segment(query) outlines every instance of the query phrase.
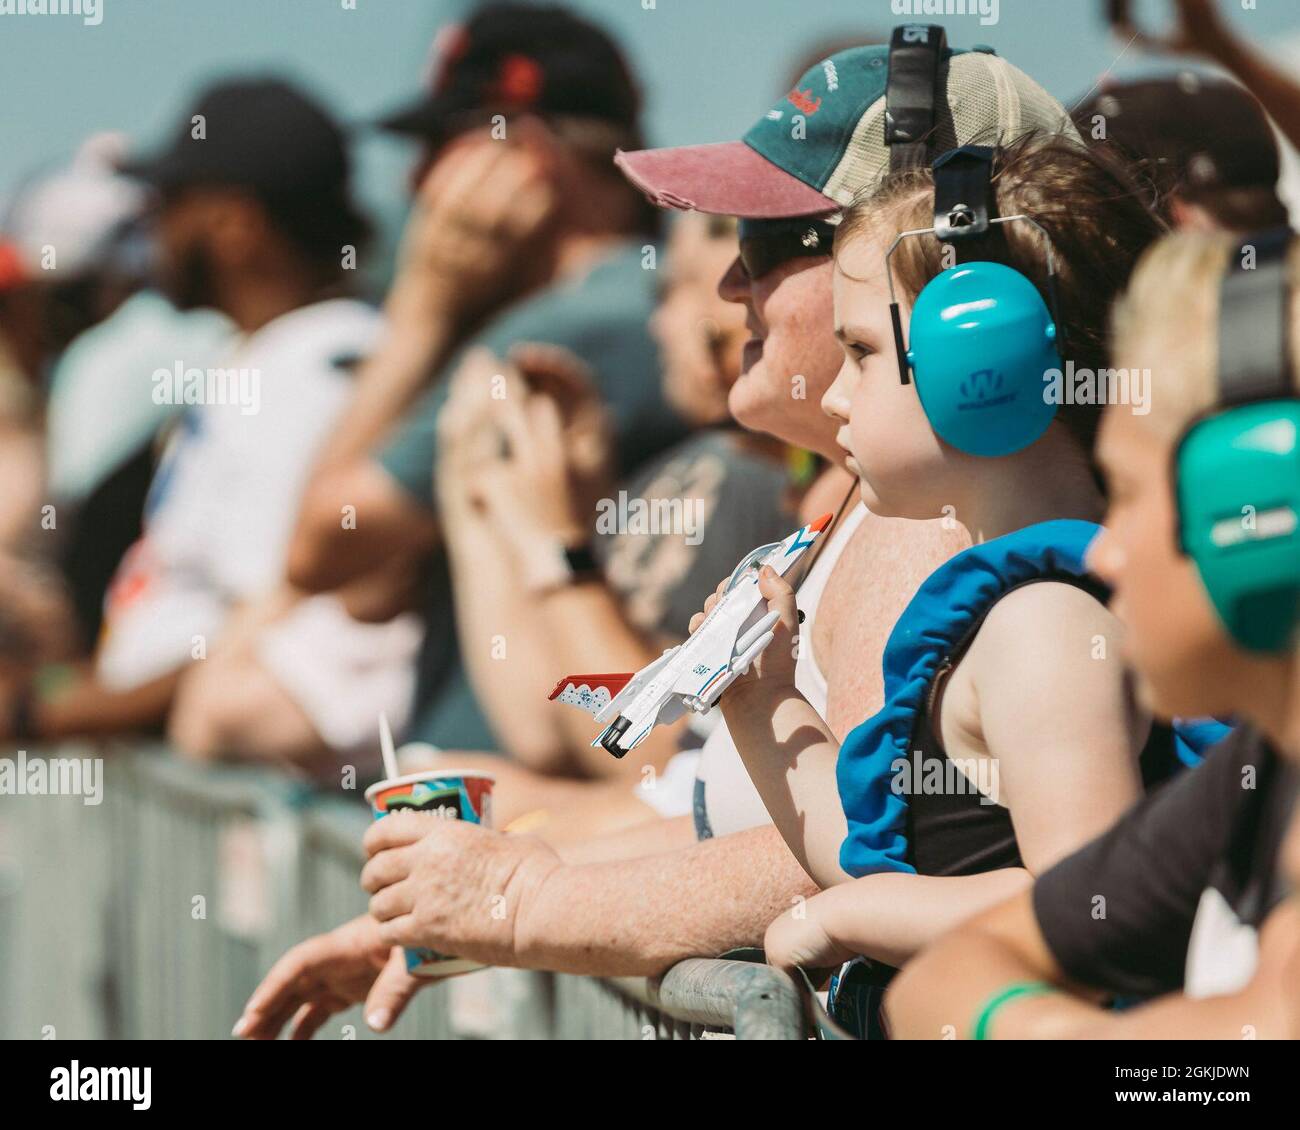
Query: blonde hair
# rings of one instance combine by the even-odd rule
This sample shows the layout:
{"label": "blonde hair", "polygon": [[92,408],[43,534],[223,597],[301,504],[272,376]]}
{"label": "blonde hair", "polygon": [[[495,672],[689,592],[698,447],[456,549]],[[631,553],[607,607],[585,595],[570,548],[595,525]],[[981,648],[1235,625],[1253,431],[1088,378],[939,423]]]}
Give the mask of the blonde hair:
{"label": "blonde hair", "polygon": [[[1115,304],[1112,319],[1115,366],[1151,370],[1153,376],[1147,424],[1169,440],[1176,439],[1196,416],[1216,405],[1218,394],[1220,290],[1226,270],[1245,248],[1240,234],[1179,232],[1161,239],[1143,254],[1127,288]],[[1291,291],[1289,326],[1292,386],[1300,387],[1295,363],[1299,357],[1297,326],[1300,322],[1300,255],[1293,239],[1288,250],[1288,278]]]}

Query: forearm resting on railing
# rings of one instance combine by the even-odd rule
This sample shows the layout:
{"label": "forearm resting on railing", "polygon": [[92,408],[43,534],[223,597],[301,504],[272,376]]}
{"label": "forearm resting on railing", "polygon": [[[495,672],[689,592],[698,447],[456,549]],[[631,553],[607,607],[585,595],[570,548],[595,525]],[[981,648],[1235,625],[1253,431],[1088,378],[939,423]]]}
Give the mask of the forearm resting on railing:
{"label": "forearm resting on railing", "polygon": [[1144,1005],[1116,1011],[1099,1006],[1108,992],[1071,983],[1053,955],[1039,926],[1030,891],[1026,890],[946,935],[907,966],[890,987],[885,1003],[891,1036],[916,1039],[970,1038],[974,1020],[996,994],[1010,986],[1041,981],[1056,991],[1021,996],[998,1010],[985,1035],[994,1039],[1193,1039],[1295,1038],[1295,1009],[1287,1007],[1294,998],[1296,940],[1300,935],[1300,912],[1284,903],[1264,922],[1255,977],[1238,992],[1195,1000],[1174,992]]}
{"label": "forearm resting on railing", "polygon": [[105,686],[87,672],[49,697],[35,697],[29,721],[31,739],[49,741],[83,737],[104,737],[127,733],[150,733],[160,730],[173,700],[181,673],[179,669],[128,690],[118,691]]}
{"label": "forearm resting on railing", "polygon": [[686,957],[712,957],[736,947],[761,945],[766,925],[795,900],[816,890],[773,827],[764,827],[702,842],[678,851],[622,862],[559,866],[521,903],[515,933],[516,955],[523,966],[567,973],[601,976],[655,976]]}
{"label": "forearm resting on railing", "polygon": [[1024,869],[1004,869],[971,876],[925,876],[908,873],[883,873],[864,876],[825,890],[803,905],[786,912],[790,921],[778,922],[769,933],[769,960],[787,969],[795,965],[823,967],[857,954],[894,966],[901,966],[954,927],[1027,887],[1033,879]]}
{"label": "forearm resting on railing", "polygon": [[696,842],[693,817],[687,815],[673,818],[656,818],[646,823],[607,834],[556,845],[556,851],[564,862],[570,864],[600,863],[631,859],[687,848]]}

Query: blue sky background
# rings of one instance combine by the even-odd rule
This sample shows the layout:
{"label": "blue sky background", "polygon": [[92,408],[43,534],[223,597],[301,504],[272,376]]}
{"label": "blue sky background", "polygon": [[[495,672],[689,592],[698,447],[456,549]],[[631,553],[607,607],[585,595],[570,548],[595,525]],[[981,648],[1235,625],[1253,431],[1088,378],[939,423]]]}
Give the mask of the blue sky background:
{"label": "blue sky background", "polygon": [[[202,82],[222,74],[273,70],[306,82],[346,121],[360,123],[416,93],[435,29],[473,7],[462,0],[355,0],[356,10],[346,10],[341,0],[102,0],[103,23],[89,28],[74,16],[0,15],[0,194],[31,168],[66,156],[92,130],[124,129],[148,145],[170,130]],[[897,21],[893,0],[652,0],[570,0],[571,6],[600,21],[624,43],[646,91],[648,133],[654,144],[692,143],[737,137],[780,95],[794,63],[827,37],[884,33]],[[1110,69],[1123,78],[1170,66],[1130,48],[1124,55],[1102,20],[1104,0],[1000,0],[996,25],[981,26],[978,16],[922,17],[945,24],[955,47],[987,43],[1031,73],[1069,105]],[[390,229],[400,222],[409,149],[400,142],[362,133],[357,143],[362,198]],[[1241,11],[1242,0],[1220,0],[1235,24],[1257,42],[1278,50],[1300,43],[1300,4],[1295,0],[1256,0],[1256,11]],[[1158,25],[1169,8],[1168,0],[1137,0],[1137,10]]]}

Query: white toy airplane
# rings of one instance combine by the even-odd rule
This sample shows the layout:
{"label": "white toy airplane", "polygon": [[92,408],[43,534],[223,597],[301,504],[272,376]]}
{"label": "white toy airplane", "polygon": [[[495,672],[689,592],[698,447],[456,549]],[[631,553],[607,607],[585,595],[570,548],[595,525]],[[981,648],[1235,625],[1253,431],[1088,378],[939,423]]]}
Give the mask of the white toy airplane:
{"label": "white toy airplane", "polygon": [[617,758],[639,745],[655,725],[673,722],[688,710],[705,715],[725,691],[752,663],[773,639],[777,613],[770,613],[758,587],[758,574],[763,565],[769,565],[784,577],[833,519],[829,512],[782,541],[758,547],[739,561],[721,598],[691,636],[637,673],[567,675],[558,682],[548,698],[586,709],[607,726],[591,744],[602,746]]}

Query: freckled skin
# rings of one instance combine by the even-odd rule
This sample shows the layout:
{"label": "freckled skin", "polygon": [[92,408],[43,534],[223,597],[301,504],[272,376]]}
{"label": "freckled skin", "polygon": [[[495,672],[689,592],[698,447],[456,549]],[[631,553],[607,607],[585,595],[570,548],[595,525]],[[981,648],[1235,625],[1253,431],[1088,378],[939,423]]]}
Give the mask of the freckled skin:
{"label": "freckled skin", "polygon": [[827,723],[840,738],[883,706],[884,690],[881,661],[887,639],[898,618],[923,579],[971,542],[961,526],[945,529],[941,521],[919,522],[868,515],[845,549],[827,583],[814,630],[814,651],[829,677]]}

